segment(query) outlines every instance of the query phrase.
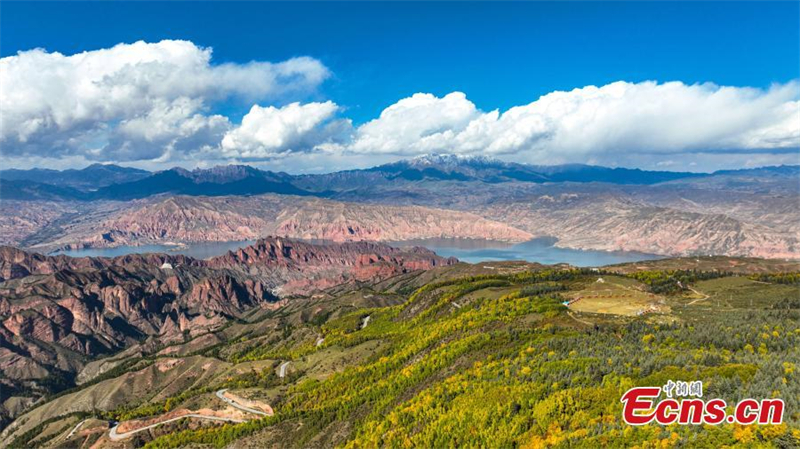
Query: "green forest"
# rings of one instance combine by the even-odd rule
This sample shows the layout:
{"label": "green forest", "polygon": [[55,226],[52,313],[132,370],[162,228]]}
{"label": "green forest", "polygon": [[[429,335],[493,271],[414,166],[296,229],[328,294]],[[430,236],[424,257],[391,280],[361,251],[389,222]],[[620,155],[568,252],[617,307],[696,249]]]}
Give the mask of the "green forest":
{"label": "green forest", "polygon": [[[324,344],[303,340],[277,351],[265,346],[235,353],[230,359],[237,362],[281,357],[296,360],[333,346],[345,350],[375,339],[385,343],[366,360],[322,379],[298,378],[273,405],[275,416],[235,425],[211,426],[165,434],[145,444],[149,448],[175,448],[192,444],[222,447],[244,438],[256,445],[282,434],[287,445],[303,447],[319,443],[320,435],[336,434],[324,442],[347,448],[473,447],[568,448],[627,447],[650,448],[688,447],[699,448],[742,447],[791,448],[800,446],[800,313],[797,306],[797,273],[742,277],[714,271],[643,271],[624,275],[672,307],[669,314],[626,317],[600,314],[577,317],[564,304],[566,295],[606,276],[606,283],[619,276],[609,272],[554,269],[521,273],[472,276],[430,282],[410,292],[400,305],[355,310],[321,323],[308,323],[324,336]],[[719,397],[732,404],[743,398],[782,398],[787,405],[783,424],[766,426],[721,425],[717,426],[628,426],[621,421],[621,395],[632,386],[661,386],[669,380],[703,380],[705,397]],[[690,301],[686,295],[702,287],[725,293]],[[754,300],[735,295],[748,291],[727,284],[740,281],[759,291]],[[273,385],[255,374],[247,385]],[[369,316],[369,326],[358,326]]]}

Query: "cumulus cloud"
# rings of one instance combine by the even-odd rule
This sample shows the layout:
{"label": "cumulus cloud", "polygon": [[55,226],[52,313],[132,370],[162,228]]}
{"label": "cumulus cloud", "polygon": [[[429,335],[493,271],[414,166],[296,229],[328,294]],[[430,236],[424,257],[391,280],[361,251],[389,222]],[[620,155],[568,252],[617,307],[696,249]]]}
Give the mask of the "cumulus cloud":
{"label": "cumulus cloud", "polygon": [[244,116],[240,126],[228,132],[222,140],[221,145],[224,156],[243,159],[263,159],[315,149],[327,144],[334,144],[335,140],[349,131],[351,122],[344,120],[331,120],[340,107],[330,101],[322,103],[314,102],[306,104],[294,103],[278,108],[272,106],[264,107],[256,105]]}
{"label": "cumulus cloud", "polygon": [[[50,159],[68,161],[79,160],[191,165],[205,161],[272,161],[285,167],[293,155],[321,167],[328,167],[327,161],[370,163],[433,152],[497,156],[514,161],[541,163],[582,162],[644,166],[688,165],[680,155],[737,155],[738,161],[756,154],[776,156],[772,160],[791,160],[800,146],[800,81],[761,89],[675,82],[620,82],[549,93],[532,102],[505,110],[482,111],[460,91],[440,97],[427,93],[417,93],[385,108],[378,117],[355,128],[345,116],[347,111],[332,101],[303,103],[295,102],[312,92],[331,74],[317,59],[302,57],[276,63],[262,62],[213,64],[211,50],[187,41],[164,41],[154,43],[137,42],[68,56],[39,49],[0,59],[0,143],[5,161]],[[238,125],[214,110],[233,110],[250,108]]]}
{"label": "cumulus cloud", "polygon": [[734,87],[722,87],[711,84],[688,85],[678,82],[663,83],[649,82],[636,83],[618,82],[600,87],[590,86],[566,92],[552,92],[529,104],[512,108],[502,113],[498,111],[480,112],[462,93],[453,93],[441,98],[419,93],[385,109],[380,117],[360,127],[348,150],[361,153],[391,153],[409,155],[433,152],[446,152],[462,154],[517,155],[520,160],[541,161],[554,157],[574,160],[611,152],[678,153],[690,151],[787,149],[800,147],[800,84],[794,82],[764,90]]}
{"label": "cumulus cloud", "polygon": [[22,156],[46,152],[53,157],[83,155],[91,159],[136,160],[162,156],[165,152],[217,146],[230,124],[227,118],[207,113],[210,104],[231,98],[252,101],[278,98],[285,95],[314,89],[330,75],[328,69],[316,59],[303,57],[275,63],[257,61],[244,64],[211,64],[212,51],[188,41],[165,40],[157,43],[136,42],[69,56],[37,49],[0,59],[0,141],[5,155]]}
{"label": "cumulus cloud", "polygon": [[359,153],[411,154],[445,150],[456,136],[474,121],[480,119],[481,114],[473,103],[466,99],[466,95],[460,92],[455,92],[440,98],[430,94],[418,93],[408,98],[403,99],[385,109],[378,118],[361,126],[348,150]]}

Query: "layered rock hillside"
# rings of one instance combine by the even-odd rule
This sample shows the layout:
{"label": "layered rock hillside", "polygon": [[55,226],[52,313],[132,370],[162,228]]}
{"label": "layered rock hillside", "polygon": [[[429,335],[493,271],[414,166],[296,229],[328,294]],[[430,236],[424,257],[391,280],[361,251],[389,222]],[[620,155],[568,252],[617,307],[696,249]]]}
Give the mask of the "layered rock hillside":
{"label": "layered rock hillside", "polygon": [[27,397],[45,394],[63,389],[88,362],[98,357],[137,347],[139,351],[152,352],[166,345],[184,342],[222,327],[258,308],[274,309],[291,300],[282,298],[288,295],[308,295],[319,289],[350,282],[376,282],[403,273],[457,263],[453,258],[445,259],[423,248],[402,250],[382,244],[358,243],[316,245],[271,236],[251,246],[205,261],[179,255],[153,254],[130,255],[113,258],[46,256],[9,247],[0,247],[0,364],[3,400],[23,391]]}
{"label": "layered rock hillside", "polygon": [[[373,168],[318,175],[295,176],[236,165],[189,171],[177,169],[160,172],[140,180],[103,187],[104,192],[116,191],[119,196],[85,192],[73,197],[57,197],[51,190],[59,186],[49,184],[36,195],[14,196],[16,190],[6,187],[0,205],[0,242],[44,252],[60,249],[253,240],[271,235],[313,240],[386,242],[435,238],[483,239],[517,243],[536,237],[555,237],[561,247],[601,250],[632,250],[671,256],[719,255],[776,258],[800,258],[800,207],[800,190],[798,166],[769,167],[704,174],[661,172],[576,165],[546,167],[507,163],[490,159],[438,156],[418,158]],[[34,173],[23,179],[16,173],[19,182],[29,183],[43,180]]]}
{"label": "layered rock hillside", "polygon": [[255,244],[206,261],[209,266],[236,269],[244,269],[249,272],[279,278],[282,283],[279,291],[287,294],[308,292],[309,290],[325,288],[350,281],[375,282],[398,274],[419,270],[428,270],[437,266],[452,265],[458,261],[454,258],[443,258],[424,248],[401,249],[373,242],[352,242],[337,244],[314,244],[275,237],[260,240]]}
{"label": "layered rock hillside", "polygon": [[431,238],[455,238],[486,239],[510,242],[522,242],[531,238],[531,234],[502,223],[486,219],[471,213],[415,206],[392,206],[348,203],[315,198],[280,195],[259,195],[261,196],[198,197],[182,196],[153,198],[126,203],[95,203],[95,209],[71,215],[48,233],[39,228],[32,238],[24,239],[28,246],[44,251],[60,248],[108,247],[170,242],[208,242],[254,240],[272,235],[313,240],[328,240],[336,242],[359,241],[398,241]]}

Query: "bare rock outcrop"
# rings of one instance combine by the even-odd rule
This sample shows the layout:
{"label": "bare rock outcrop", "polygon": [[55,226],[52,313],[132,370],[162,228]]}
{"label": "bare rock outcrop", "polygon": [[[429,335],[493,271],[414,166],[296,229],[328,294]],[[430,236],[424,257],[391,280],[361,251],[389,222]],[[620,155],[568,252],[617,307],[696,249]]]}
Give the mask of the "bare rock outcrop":
{"label": "bare rock outcrop", "polygon": [[9,247],[0,247],[0,345],[0,369],[5,377],[37,389],[37,382],[55,371],[77,372],[92,358],[122,350],[145,341],[149,347],[159,348],[164,345],[183,341],[219,328],[257,307],[278,307],[284,303],[277,295],[305,294],[347,282],[375,282],[402,273],[456,263],[454,258],[443,258],[424,248],[400,249],[383,244],[364,242],[319,245],[271,236],[250,246],[207,260],[198,260],[179,255],[137,254],[112,258],[46,256]]}

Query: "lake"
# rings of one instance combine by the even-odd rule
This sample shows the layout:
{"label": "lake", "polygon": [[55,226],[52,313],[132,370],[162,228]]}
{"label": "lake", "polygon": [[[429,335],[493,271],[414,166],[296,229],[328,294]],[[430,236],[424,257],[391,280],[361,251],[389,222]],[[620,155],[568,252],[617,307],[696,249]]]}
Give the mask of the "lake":
{"label": "lake", "polygon": [[583,250],[560,248],[553,246],[558,240],[554,238],[537,238],[526,242],[515,244],[483,240],[461,239],[426,239],[392,243],[398,246],[423,246],[442,256],[448,257],[453,256],[464,262],[475,263],[487,261],[497,261],[520,260],[545,264],[567,263],[574,266],[583,267],[589,267],[663,258],[663,256],[636,252]]}
{"label": "lake", "polygon": [[[393,246],[423,246],[445,257],[453,256],[462,261],[472,263],[495,261],[520,260],[545,264],[567,263],[577,267],[597,266],[661,258],[661,256],[635,252],[616,251],[614,252],[558,248],[554,246],[556,239],[550,238],[538,238],[527,242],[515,244],[487,240],[467,239],[427,239],[396,242],[385,242]],[[158,253],[181,254],[200,259],[210,258],[254,243],[254,241],[236,241],[234,242],[211,242],[195,243],[178,246],[160,245],[125,246],[111,248],[84,249],[63,251],[55,253],[76,257],[113,257],[134,253]]]}

